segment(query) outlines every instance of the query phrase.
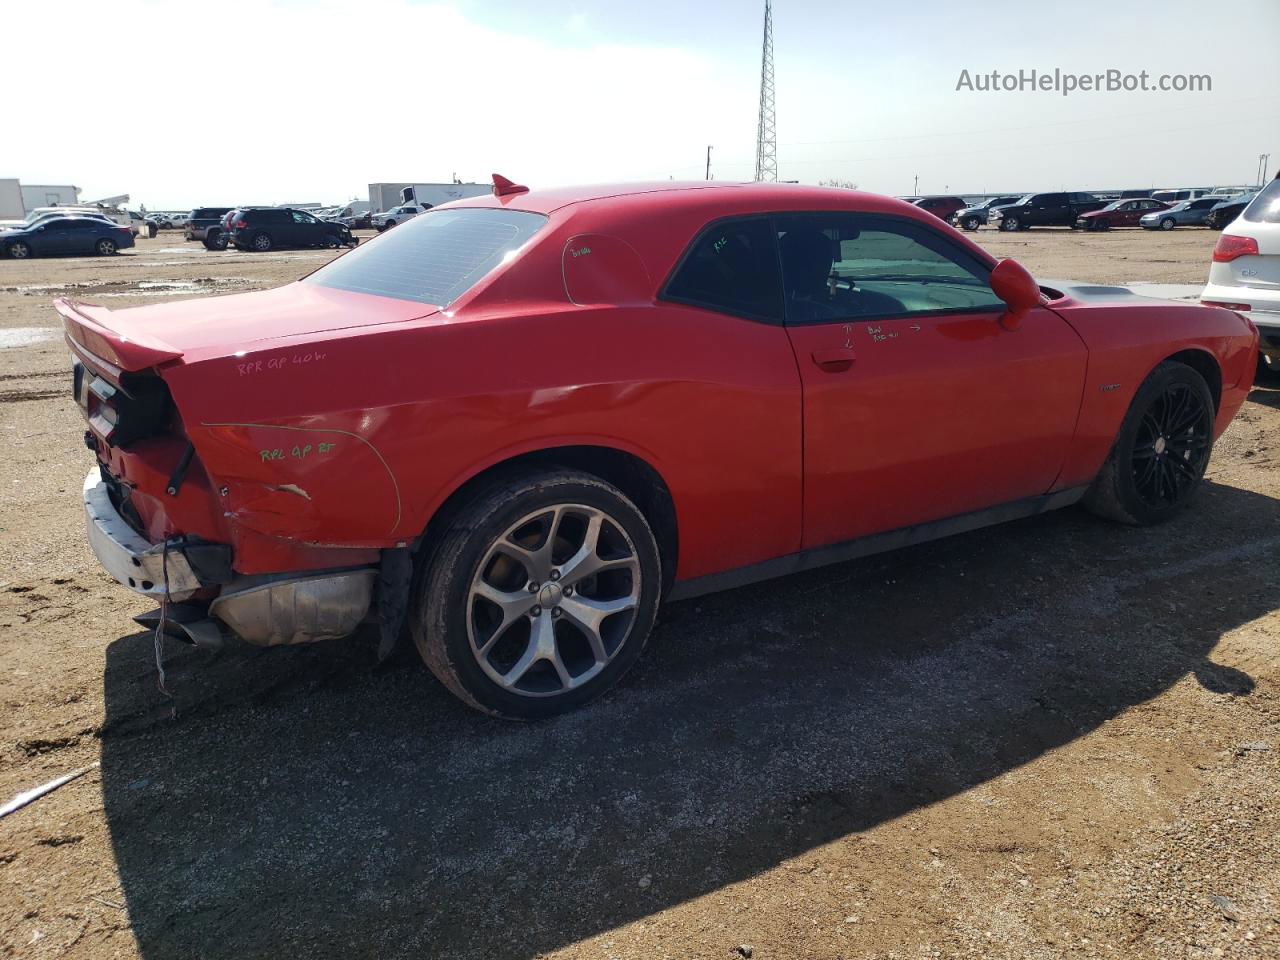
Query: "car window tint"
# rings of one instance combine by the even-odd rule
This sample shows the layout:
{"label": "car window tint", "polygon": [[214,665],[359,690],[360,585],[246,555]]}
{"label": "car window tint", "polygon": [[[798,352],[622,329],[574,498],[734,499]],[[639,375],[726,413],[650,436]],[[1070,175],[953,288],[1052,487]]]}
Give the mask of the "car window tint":
{"label": "car window tint", "polygon": [[777,320],[782,319],[781,284],[772,228],[766,219],[730,220],[714,224],[695,240],[665,290],[667,298],[747,317]]}
{"label": "car window tint", "polygon": [[431,304],[442,307],[449,305],[532,237],[548,221],[544,215],[522,211],[481,208],[452,210],[446,209],[420,215],[335,260],[303,280],[323,286]]}
{"label": "car window tint", "polygon": [[777,220],[787,323],[835,322],[852,318],[905,316],[940,311],[984,311],[1004,309],[1004,303],[990,290],[987,266],[951,244],[938,233],[920,224],[856,215],[834,214],[826,215],[795,215]]}
{"label": "car window tint", "polygon": [[301,211],[292,211],[292,217],[295,223],[305,224],[314,222],[314,218]]}

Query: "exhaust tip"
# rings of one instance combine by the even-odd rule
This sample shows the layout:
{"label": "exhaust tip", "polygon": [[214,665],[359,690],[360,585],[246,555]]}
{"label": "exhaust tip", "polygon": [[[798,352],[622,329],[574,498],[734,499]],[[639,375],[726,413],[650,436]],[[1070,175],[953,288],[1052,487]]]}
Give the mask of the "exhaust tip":
{"label": "exhaust tip", "polygon": [[[218,622],[208,617],[207,611],[203,606],[181,603],[170,603],[165,611],[163,627],[164,634],[192,644],[198,648],[213,651],[221,650],[225,645],[225,638]],[[161,624],[162,614],[161,607],[136,616],[133,621],[153,632]]]}

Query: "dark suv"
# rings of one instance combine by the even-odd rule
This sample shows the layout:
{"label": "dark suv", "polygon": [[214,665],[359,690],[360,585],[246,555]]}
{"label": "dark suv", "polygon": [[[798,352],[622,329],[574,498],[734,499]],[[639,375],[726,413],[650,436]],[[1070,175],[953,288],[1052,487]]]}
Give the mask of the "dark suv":
{"label": "dark suv", "polygon": [[211,227],[220,229],[221,218],[233,208],[225,207],[206,207],[193,209],[184,228],[184,236],[187,241],[205,241]]}
{"label": "dark suv", "polygon": [[994,222],[1003,231],[1025,230],[1033,226],[1058,226],[1071,227],[1082,214],[1100,209],[1108,204],[1089,193],[1077,192],[1033,193],[1012,204],[993,208],[990,213],[989,222]]}
{"label": "dark suv", "polygon": [[304,210],[276,207],[248,207],[237,209],[230,218],[229,242],[238,249],[262,252],[281,247],[323,247],[354,246],[356,242],[349,228],[340,223],[321,220]]}

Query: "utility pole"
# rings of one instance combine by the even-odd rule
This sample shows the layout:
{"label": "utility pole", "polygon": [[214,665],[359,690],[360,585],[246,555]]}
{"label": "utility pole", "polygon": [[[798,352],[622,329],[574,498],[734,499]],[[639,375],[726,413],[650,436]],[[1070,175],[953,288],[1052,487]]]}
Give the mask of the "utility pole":
{"label": "utility pole", "polygon": [[756,164],[754,180],[777,182],[776,130],[771,0],[765,0],[757,142]]}
{"label": "utility pole", "polygon": [[918,193],[918,182],[919,178],[918,175],[915,175],[913,185],[913,190],[912,195],[917,197]]}
{"label": "utility pole", "polygon": [[706,168],[705,179],[709,181],[711,177],[710,169],[712,145],[708,145],[706,149]]}

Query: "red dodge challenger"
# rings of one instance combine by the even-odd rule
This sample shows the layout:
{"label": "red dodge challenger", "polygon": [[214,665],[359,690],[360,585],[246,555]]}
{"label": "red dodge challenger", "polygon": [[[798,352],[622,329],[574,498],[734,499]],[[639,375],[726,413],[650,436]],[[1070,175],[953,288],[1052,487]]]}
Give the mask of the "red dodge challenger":
{"label": "red dodge challenger", "polygon": [[82,490],[91,547],[116,580],[163,603],[151,621],[202,645],[232,633],[258,645],[286,644],[346,636],[367,620],[379,624],[384,654],[406,626],[428,667],[467,704],[503,717],[539,718],[584,704],[616,684],[641,653],[660,604],[1077,503],[1125,524],[1157,524],[1184,509],[1199,488],[1213,444],[1242,404],[1256,367],[1257,331],[1232,310],[1143,298],[1121,288],[1037,282],[1013,260],[998,261],[935,217],[902,201],[852,191],[767,184],[654,184],[531,191],[496,176],[493,195],[442,205],[280,289],[118,310],[59,299],[95,465]]}

